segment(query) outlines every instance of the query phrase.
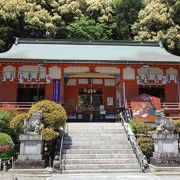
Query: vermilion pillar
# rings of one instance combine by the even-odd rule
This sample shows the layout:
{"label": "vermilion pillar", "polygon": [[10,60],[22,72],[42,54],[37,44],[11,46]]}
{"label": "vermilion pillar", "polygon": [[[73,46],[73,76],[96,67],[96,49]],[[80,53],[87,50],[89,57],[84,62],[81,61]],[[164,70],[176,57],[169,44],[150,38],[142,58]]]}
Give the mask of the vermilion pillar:
{"label": "vermilion pillar", "polygon": [[61,86],[59,87],[61,87],[60,91],[61,97],[61,104],[64,105],[64,66],[62,66],[61,69]]}
{"label": "vermilion pillar", "polygon": [[2,63],[0,63],[0,103],[2,100],[2,90],[1,92],[2,88],[2,80],[3,70]]}

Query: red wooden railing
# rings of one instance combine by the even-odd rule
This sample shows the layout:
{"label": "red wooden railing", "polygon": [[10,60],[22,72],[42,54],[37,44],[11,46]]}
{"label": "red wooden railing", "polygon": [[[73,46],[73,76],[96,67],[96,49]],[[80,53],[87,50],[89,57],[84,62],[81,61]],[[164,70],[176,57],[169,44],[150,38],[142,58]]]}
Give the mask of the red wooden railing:
{"label": "red wooden railing", "polygon": [[34,104],[36,103],[34,102],[0,102],[0,108],[5,108],[14,109],[20,111],[28,111],[30,107]]}
{"label": "red wooden railing", "polygon": [[[180,103],[168,102],[164,102],[166,103],[161,103],[162,110],[164,110],[167,117],[167,118],[176,119],[180,119]],[[0,108],[9,108],[14,109],[20,111],[28,111],[30,107],[34,104],[36,103],[34,102],[0,102]],[[132,110],[130,103],[127,103],[125,106],[125,108]]]}

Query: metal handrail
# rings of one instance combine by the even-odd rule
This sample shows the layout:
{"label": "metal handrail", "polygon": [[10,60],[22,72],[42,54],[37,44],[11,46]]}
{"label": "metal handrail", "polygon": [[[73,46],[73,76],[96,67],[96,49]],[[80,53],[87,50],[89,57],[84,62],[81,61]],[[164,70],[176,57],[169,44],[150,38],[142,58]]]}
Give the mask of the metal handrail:
{"label": "metal handrail", "polygon": [[62,132],[61,135],[61,141],[59,155],[60,166],[59,169],[60,167],[60,172],[61,174],[63,170],[62,165],[62,151],[64,139],[65,130],[66,124],[65,122],[65,126],[64,124],[62,131],[60,132]]}
{"label": "metal handrail", "polygon": [[142,171],[143,172],[147,172],[145,171],[149,170],[149,165],[146,157],[143,153],[138,144],[136,140],[136,138],[132,130],[130,124],[125,121],[123,116],[121,111],[118,116],[124,128],[129,141],[130,141],[131,145],[136,156],[138,160],[140,167]]}

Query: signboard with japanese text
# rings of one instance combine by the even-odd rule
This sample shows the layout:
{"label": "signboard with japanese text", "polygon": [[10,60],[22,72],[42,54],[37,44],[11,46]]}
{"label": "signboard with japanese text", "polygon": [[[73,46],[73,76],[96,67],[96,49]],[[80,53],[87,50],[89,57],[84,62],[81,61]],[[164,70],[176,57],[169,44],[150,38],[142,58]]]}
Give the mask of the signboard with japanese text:
{"label": "signboard with japanese text", "polygon": [[61,84],[60,80],[54,80],[54,87],[53,100],[54,101],[57,103],[60,103],[60,82]]}

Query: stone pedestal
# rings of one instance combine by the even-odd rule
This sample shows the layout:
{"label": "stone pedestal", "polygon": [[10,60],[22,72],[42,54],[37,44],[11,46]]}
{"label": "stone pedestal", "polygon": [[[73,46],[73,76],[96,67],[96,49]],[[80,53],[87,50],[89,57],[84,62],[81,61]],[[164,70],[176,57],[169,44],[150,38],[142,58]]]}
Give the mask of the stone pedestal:
{"label": "stone pedestal", "polygon": [[178,134],[168,133],[170,134],[162,133],[155,133],[153,134],[154,144],[154,149],[153,156],[150,160],[151,164],[158,166],[176,166],[180,165],[180,156],[178,142],[179,137]]}
{"label": "stone pedestal", "polygon": [[42,160],[42,136],[37,134],[28,134],[26,135],[20,135],[19,139],[20,141],[20,154],[18,155],[18,159],[14,162],[15,168],[22,168],[26,169],[31,168],[44,168],[44,160]]}

